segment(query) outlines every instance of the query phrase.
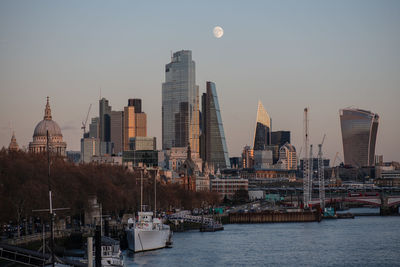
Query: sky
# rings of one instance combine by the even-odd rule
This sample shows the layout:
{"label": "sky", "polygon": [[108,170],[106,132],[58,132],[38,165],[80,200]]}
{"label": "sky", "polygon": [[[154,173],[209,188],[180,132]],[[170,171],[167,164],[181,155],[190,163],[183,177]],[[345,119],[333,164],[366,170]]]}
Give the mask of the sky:
{"label": "sky", "polygon": [[[262,102],[272,119],[272,130],[291,130],[293,143],[300,152],[303,141],[303,108],[309,107],[311,144],[319,144],[326,133],[323,151],[325,156],[332,159],[336,153],[343,159],[339,114],[339,109],[351,106],[377,112],[380,117],[376,149],[376,154],[384,155],[384,161],[400,161],[400,1],[371,1],[365,0],[337,1],[165,1],[41,1],[1,0],[0,5],[0,147],[8,146],[13,130],[20,146],[27,147],[32,138],[35,125],[43,119],[46,97],[50,97],[53,119],[60,125],[68,150],[80,150],[81,126],[92,103],[89,118],[98,116],[98,102],[100,95],[108,99],[113,110],[122,110],[129,98],[141,98],[143,109],[147,114],[149,136],[157,136],[157,146],[161,148],[161,84],[165,81],[164,68],[170,61],[171,51],[191,50],[196,64],[196,83],[200,88],[200,96],[205,90],[207,80],[216,84],[227,143],[230,156],[239,156],[245,145],[252,145],[254,133],[258,99]],[[211,32],[216,25],[224,29],[224,37],[216,39]]]}

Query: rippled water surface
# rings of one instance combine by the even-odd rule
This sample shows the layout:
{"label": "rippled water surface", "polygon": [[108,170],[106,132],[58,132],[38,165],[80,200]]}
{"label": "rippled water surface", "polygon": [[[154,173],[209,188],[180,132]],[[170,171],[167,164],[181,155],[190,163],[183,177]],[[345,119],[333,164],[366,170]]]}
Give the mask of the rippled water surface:
{"label": "rippled water surface", "polygon": [[400,217],[380,217],[356,217],[355,219],[325,220],[319,223],[241,224],[225,225],[225,230],[213,233],[202,233],[195,231],[180,233],[174,233],[173,240],[173,248],[165,249],[130,255],[126,251],[124,256],[126,266],[146,265],[151,266],[400,266]]}

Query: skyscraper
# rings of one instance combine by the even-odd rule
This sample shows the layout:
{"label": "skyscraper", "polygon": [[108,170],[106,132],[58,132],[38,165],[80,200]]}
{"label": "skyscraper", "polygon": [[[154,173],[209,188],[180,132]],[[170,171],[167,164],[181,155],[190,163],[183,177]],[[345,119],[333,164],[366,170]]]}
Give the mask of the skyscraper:
{"label": "skyscraper", "polygon": [[201,158],[216,170],[226,168],[230,168],[230,164],[228,152],[220,110],[215,84],[212,82],[206,82],[206,92],[202,96],[202,118],[201,122],[202,126],[201,147]]}
{"label": "skyscraper", "polygon": [[110,115],[111,120],[110,124],[111,126],[110,137],[113,144],[113,153],[117,154],[123,151],[123,126],[124,120],[123,111],[111,111],[111,117]]}
{"label": "skyscraper", "polygon": [[137,137],[147,137],[147,118],[146,113],[142,112],[142,106],[141,99],[128,99],[128,106],[124,107],[124,116],[123,133],[124,137],[123,146],[123,150],[125,151],[129,150],[129,142],[130,138]]}
{"label": "skyscraper", "polygon": [[99,117],[96,117],[91,119],[91,122],[89,126],[89,137],[92,138],[99,138],[100,136],[100,121]]}
{"label": "skyscraper", "polygon": [[100,141],[103,142],[110,142],[110,133],[111,129],[110,122],[111,110],[111,106],[109,106],[109,102],[107,99],[103,98],[99,100],[99,105],[100,125]]}
{"label": "skyscraper", "polygon": [[264,150],[266,146],[270,145],[271,143],[271,119],[261,102],[260,100],[258,103],[257,117],[255,130],[254,139],[254,144],[253,149],[256,150]]}
{"label": "skyscraper", "polygon": [[199,154],[199,136],[200,132],[199,125],[199,90],[195,83],[195,63],[192,59],[192,52],[188,50],[183,50],[174,53],[170,63],[166,64],[165,69],[165,81],[162,85],[162,149],[168,149],[175,147],[186,147],[189,143],[193,154]]}
{"label": "skyscraper", "polygon": [[273,131],[271,134],[271,145],[279,145],[279,148],[287,143],[291,144],[290,139],[290,131]]}
{"label": "skyscraper", "polygon": [[372,166],[374,165],[375,148],[379,119],[378,114],[369,111],[358,109],[347,108],[340,110],[340,117],[343,145],[344,161],[346,165],[351,165],[355,167]]}

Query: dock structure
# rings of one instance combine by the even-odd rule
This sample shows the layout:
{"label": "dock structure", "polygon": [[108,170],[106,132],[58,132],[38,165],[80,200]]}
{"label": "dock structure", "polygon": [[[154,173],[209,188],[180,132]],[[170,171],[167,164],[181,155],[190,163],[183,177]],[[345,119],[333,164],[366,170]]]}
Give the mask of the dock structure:
{"label": "dock structure", "polygon": [[[48,265],[51,258],[51,254],[44,254],[39,252],[26,249],[14,246],[8,244],[0,243],[0,259],[1,259],[16,263],[19,265],[34,266],[44,266]],[[56,257],[55,261],[59,263],[64,264],[71,266],[81,267],[85,267],[88,265],[77,261]]]}
{"label": "dock structure", "polygon": [[272,223],[293,222],[319,222],[321,219],[321,214],[317,211],[311,211],[289,212],[263,211],[265,212],[259,212],[237,213],[229,213],[229,223]]}

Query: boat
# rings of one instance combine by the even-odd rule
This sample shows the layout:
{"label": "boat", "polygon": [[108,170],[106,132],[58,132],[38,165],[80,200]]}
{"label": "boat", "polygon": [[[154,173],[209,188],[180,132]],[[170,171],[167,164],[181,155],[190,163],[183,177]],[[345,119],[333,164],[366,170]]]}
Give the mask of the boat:
{"label": "boat", "polygon": [[122,253],[120,249],[120,245],[118,241],[106,236],[102,236],[101,243],[101,266],[123,266],[123,258]]}
{"label": "boat", "polygon": [[218,222],[212,222],[214,223],[207,224],[203,224],[200,228],[200,232],[211,232],[220,231],[224,230],[224,228],[222,224]]}
{"label": "boat", "polygon": [[134,252],[139,252],[159,249],[167,247],[171,245],[171,238],[172,234],[169,226],[162,223],[161,219],[157,218],[153,218],[153,212],[138,212],[138,220],[136,223],[131,217],[128,221],[128,226],[126,230],[128,245],[128,249]]}
{"label": "boat", "polygon": [[[143,203],[143,172],[141,172],[141,210],[138,214],[138,220],[136,221],[132,218],[128,218],[128,225],[126,230],[128,249],[134,252],[140,252],[159,249],[167,247],[171,245],[171,239],[172,233],[169,226],[162,223],[161,219],[156,217],[156,205],[154,208],[154,218],[153,216],[153,212],[143,211],[144,206]],[[155,176],[154,185],[154,203],[156,203],[156,178]]]}

